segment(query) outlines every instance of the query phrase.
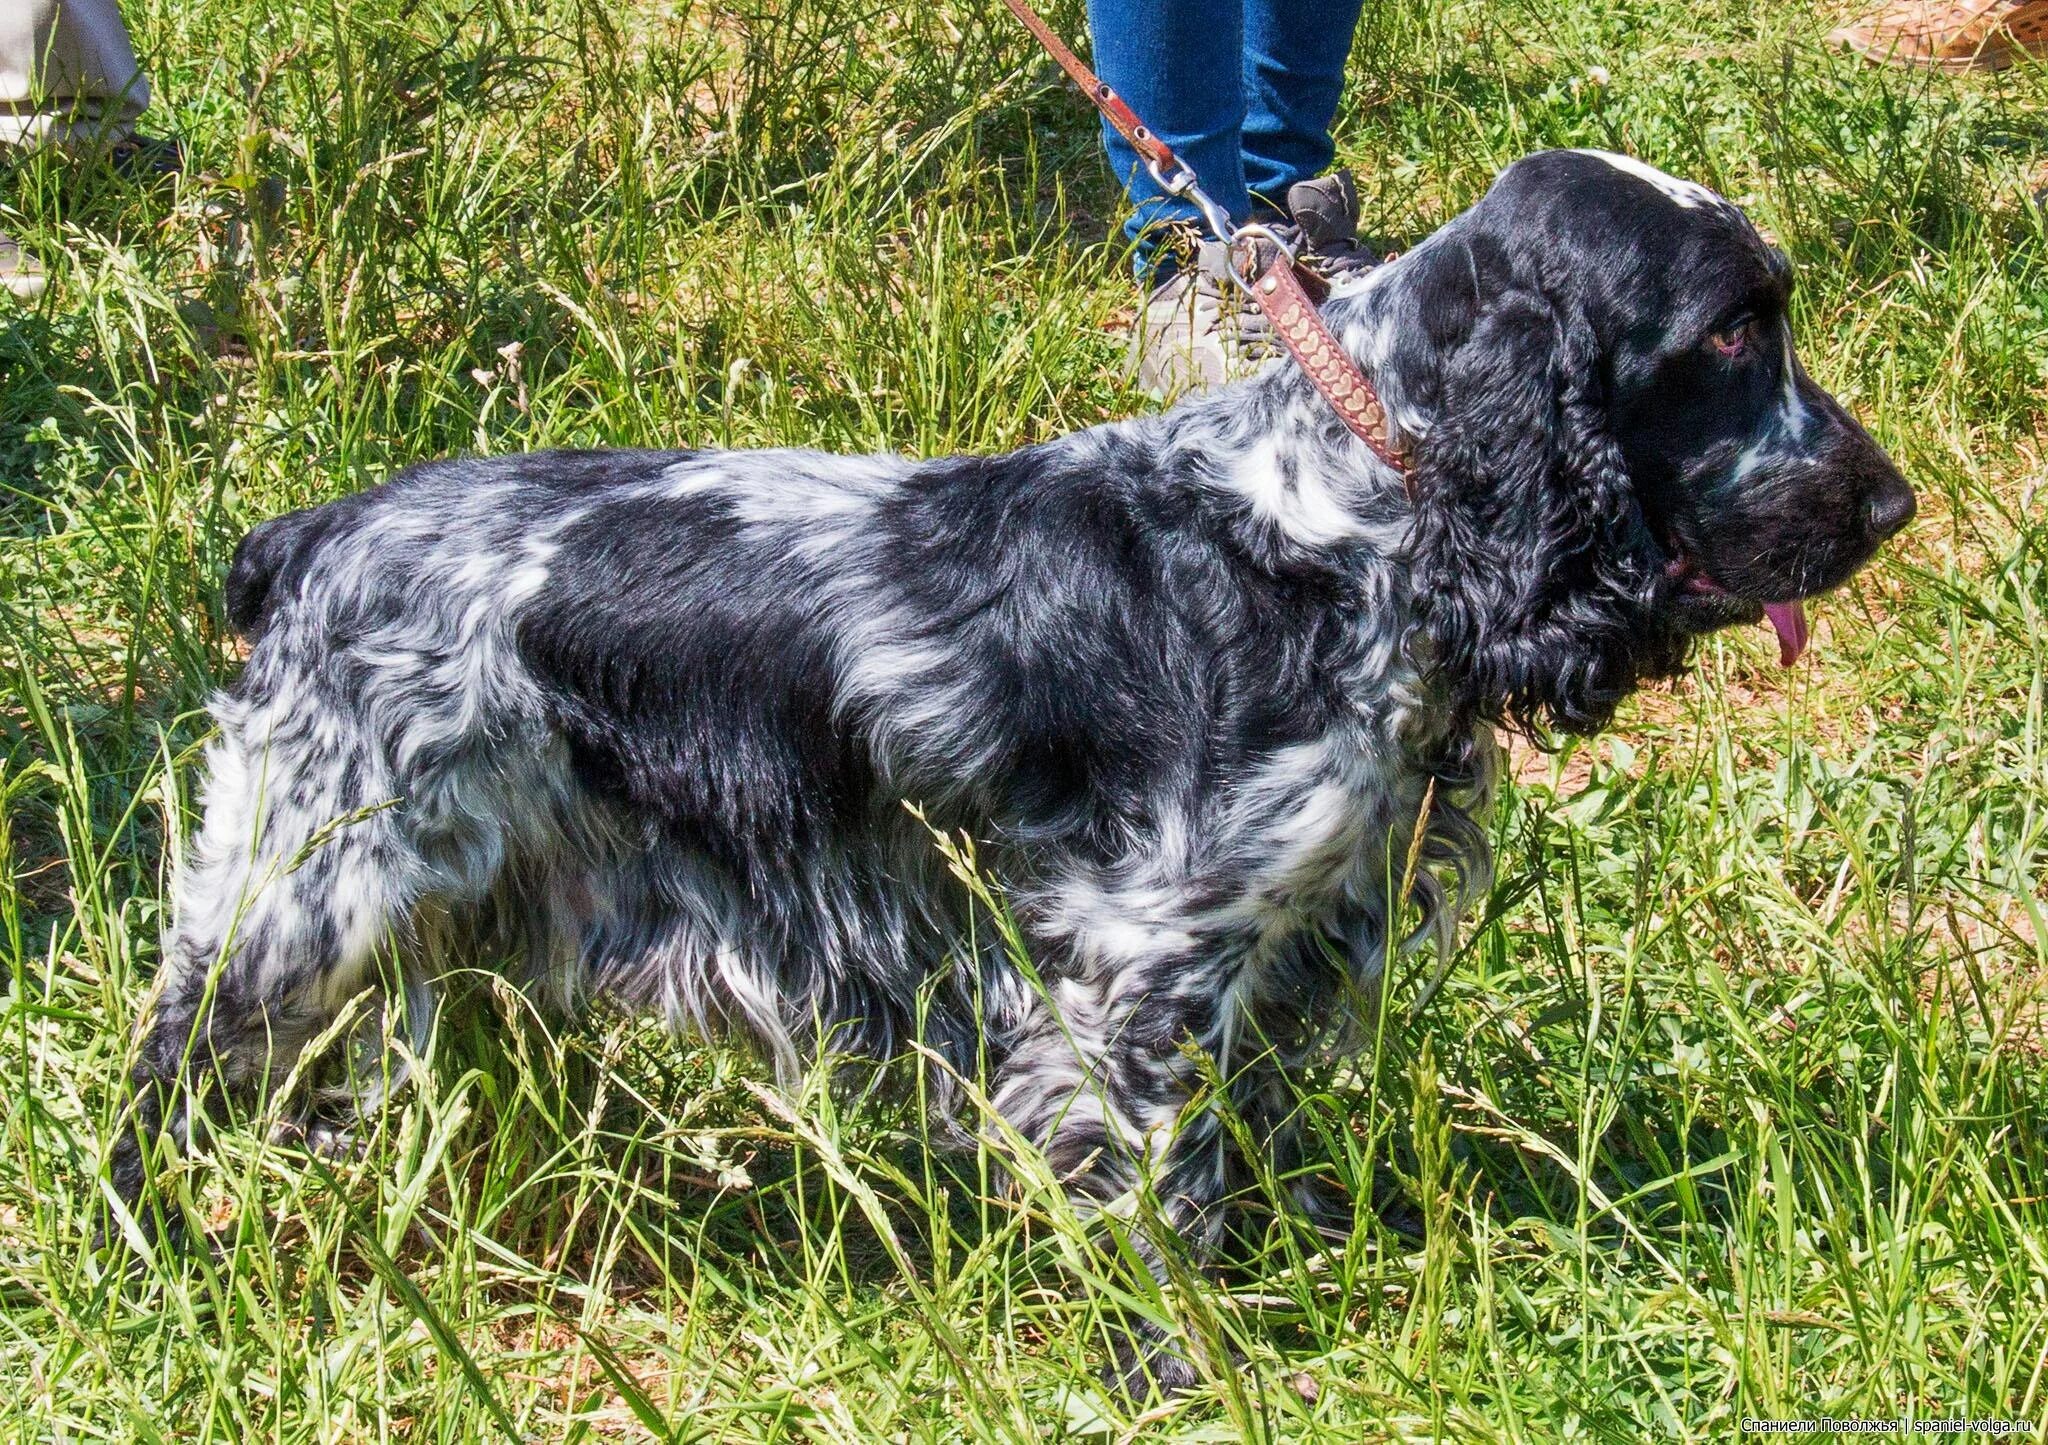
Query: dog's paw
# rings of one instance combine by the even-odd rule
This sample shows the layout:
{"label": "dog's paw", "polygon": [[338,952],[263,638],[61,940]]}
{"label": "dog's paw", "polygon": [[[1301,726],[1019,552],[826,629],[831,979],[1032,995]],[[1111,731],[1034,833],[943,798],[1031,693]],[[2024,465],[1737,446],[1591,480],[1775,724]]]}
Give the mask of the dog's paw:
{"label": "dog's paw", "polygon": [[1349,1192],[1333,1179],[1317,1174],[1303,1176],[1289,1185],[1292,1202],[1306,1223],[1328,1244],[1341,1245],[1351,1237],[1355,1226],[1354,1201]]}
{"label": "dog's paw", "polygon": [[[161,1255],[185,1254],[191,1239],[185,1219],[173,1200],[160,1193],[138,1138],[126,1133],[114,1143],[110,1165],[110,1178],[114,1195],[120,1200],[143,1244]],[[94,1211],[92,1249],[97,1255],[127,1255],[134,1266],[139,1267],[144,1253],[134,1248],[135,1240],[110,1199],[102,1198]]]}
{"label": "dog's paw", "polygon": [[274,1142],[299,1148],[324,1161],[336,1162],[361,1157],[365,1142],[351,1121],[347,1122],[316,1116],[280,1125],[272,1135]]}
{"label": "dog's paw", "polygon": [[152,1254],[160,1262],[193,1254],[193,1234],[174,1201],[159,1196],[153,1187],[147,1187],[126,1204],[141,1241],[141,1249],[108,1202],[100,1204],[93,1222],[92,1251],[139,1277],[144,1271]]}
{"label": "dog's paw", "polygon": [[1121,1394],[1133,1403],[1142,1402],[1155,1393],[1162,1398],[1194,1390],[1200,1383],[1200,1374],[1182,1343],[1147,1322],[1120,1333],[1103,1373],[1104,1388]]}

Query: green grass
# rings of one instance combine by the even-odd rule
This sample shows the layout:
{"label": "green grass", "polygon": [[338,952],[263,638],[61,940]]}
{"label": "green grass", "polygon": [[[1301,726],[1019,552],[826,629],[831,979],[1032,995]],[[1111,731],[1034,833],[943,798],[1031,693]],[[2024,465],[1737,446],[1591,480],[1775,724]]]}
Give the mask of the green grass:
{"label": "green grass", "polygon": [[[202,172],[154,194],[43,159],[7,162],[0,216],[56,273],[45,302],[0,312],[0,1394],[0,1427],[18,1439],[1048,1439],[1725,1438],[1744,1416],[2048,1416],[2047,738],[2043,723],[2048,597],[2048,235],[2028,193],[2048,178],[2048,69],[1961,80],[1863,70],[1818,45],[1830,14],[1762,0],[1374,0],[1339,133],[1379,234],[1401,244],[1448,218],[1518,153],[1556,143],[1624,148],[1739,197],[1803,267],[1796,316],[1811,370],[1861,413],[1922,489],[1922,521],[1820,615],[1816,660],[1781,675],[1763,630],[1710,642],[1693,677],[1631,704],[1612,739],[1525,762],[1497,817],[1502,880],[1417,1017],[1433,958],[1398,980],[1375,1054],[1302,1085],[1318,1168],[1357,1203],[1351,1238],[1328,1252],[1286,1218],[1255,1224],[1229,1265],[1157,1293],[1035,1173],[998,1188],[995,1153],[933,1156],[916,1107],[771,1093],[744,1059],[613,1018],[566,1030],[487,976],[464,981],[359,1157],[319,1164],[252,1122],[170,1181],[215,1248],[119,1267],[91,1249],[124,1056],[155,969],[165,874],[194,809],[206,692],[234,671],[218,586],[232,544],[253,519],[365,486],[418,457],[565,444],[995,449],[1143,407],[1114,377],[1123,282],[1089,119],[995,7],[786,0],[648,5],[147,0],[128,6],[161,106]],[[1135,1407],[1096,1390],[1106,1314],[1150,1310],[1240,1358],[1190,1398]]]}

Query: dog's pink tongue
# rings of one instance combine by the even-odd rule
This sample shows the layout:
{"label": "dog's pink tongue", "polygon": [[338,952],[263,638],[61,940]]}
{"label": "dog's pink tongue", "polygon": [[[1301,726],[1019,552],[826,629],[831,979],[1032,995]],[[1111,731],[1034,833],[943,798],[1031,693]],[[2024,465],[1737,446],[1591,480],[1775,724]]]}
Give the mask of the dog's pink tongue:
{"label": "dog's pink tongue", "polygon": [[1781,648],[1781,666],[1790,667],[1801,655],[1809,642],[1809,628],[1803,602],[1794,601],[1764,604],[1764,612],[1777,633]]}

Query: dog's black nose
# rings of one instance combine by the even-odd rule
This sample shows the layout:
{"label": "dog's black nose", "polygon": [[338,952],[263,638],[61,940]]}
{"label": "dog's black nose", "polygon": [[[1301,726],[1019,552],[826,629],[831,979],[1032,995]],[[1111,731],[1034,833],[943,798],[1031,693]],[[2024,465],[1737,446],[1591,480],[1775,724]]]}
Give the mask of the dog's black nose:
{"label": "dog's black nose", "polygon": [[1917,510],[1917,502],[1913,490],[1901,480],[1893,480],[1881,484],[1870,493],[1867,503],[1868,522],[1872,533],[1879,542],[1896,534],[1912,520]]}

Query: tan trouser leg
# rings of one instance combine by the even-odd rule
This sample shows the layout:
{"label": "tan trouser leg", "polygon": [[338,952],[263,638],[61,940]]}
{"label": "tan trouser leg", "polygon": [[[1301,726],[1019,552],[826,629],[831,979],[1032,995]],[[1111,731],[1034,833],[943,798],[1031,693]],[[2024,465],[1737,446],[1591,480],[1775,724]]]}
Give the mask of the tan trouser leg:
{"label": "tan trouser leg", "polygon": [[150,98],[115,0],[0,0],[0,143],[90,142],[117,139],[128,134]]}

